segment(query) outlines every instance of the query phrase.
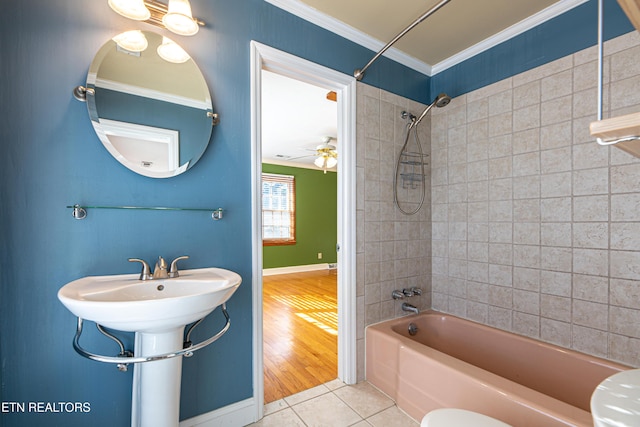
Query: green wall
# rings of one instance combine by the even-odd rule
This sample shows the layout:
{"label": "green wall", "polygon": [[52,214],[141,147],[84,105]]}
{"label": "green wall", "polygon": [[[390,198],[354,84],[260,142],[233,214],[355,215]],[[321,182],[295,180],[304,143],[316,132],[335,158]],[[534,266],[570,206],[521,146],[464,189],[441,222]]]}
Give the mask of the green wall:
{"label": "green wall", "polygon": [[[263,268],[272,268],[337,262],[336,246],[337,242],[337,174],[333,172],[324,173],[320,170],[263,164],[262,172],[295,176],[296,200],[296,244],[279,246],[263,246]],[[320,261],[317,256],[320,251],[324,255]]]}

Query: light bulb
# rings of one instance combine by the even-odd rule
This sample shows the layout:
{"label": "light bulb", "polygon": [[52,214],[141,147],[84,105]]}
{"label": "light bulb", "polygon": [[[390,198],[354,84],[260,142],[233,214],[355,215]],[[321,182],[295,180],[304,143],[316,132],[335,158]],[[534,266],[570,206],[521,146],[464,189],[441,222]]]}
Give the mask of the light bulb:
{"label": "light bulb", "polygon": [[176,43],[167,37],[163,36],[163,41],[161,45],[157,47],[157,52],[160,57],[165,60],[172,63],[183,63],[189,60],[191,58],[184,49],[183,49]]}
{"label": "light bulb", "polygon": [[315,165],[319,168],[323,168],[325,163],[325,159],[323,156],[319,156],[321,157],[316,158],[314,162]]}
{"label": "light bulb", "polygon": [[128,18],[135,20],[143,21],[149,19],[151,15],[149,10],[145,5],[143,0],[108,0],[108,4],[112,9],[119,14]]}
{"label": "light bulb", "polygon": [[128,31],[115,36],[112,40],[118,44],[122,48],[128,51],[133,52],[141,52],[145,50],[148,46],[148,42],[146,38],[143,33],[139,30],[131,30],[133,31]]}
{"label": "light bulb", "polygon": [[337,159],[333,157],[329,157],[327,160],[327,168],[329,169],[335,167],[337,164]]}
{"label": "light bulb", "polygon": [[175,33],[181,35],[189,36],[197,33],[199,29],[197,22],[193,19],[190,4],[188,0],[169,0],[168,7],[168,11],[162,19],[162,21],[166,28]]}

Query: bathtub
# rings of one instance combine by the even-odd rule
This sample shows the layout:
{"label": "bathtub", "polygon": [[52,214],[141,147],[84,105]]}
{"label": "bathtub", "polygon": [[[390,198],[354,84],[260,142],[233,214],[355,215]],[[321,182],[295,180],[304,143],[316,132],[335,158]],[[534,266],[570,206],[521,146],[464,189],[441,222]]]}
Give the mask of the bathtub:
{"label": "bathtub", "polygon": [[[589,405],[591,395],[600,382],[611,375],[630,368],[623,365],[496,329],[454,316],[433,311],[426,311],[418,315],[413,315],[369,326],[366,331],[366,376],[368,381],[395,400],[400,408],[417,420],[433,409],[444,407],[456,407],[482,413],[517,427],[593,426]],[[409,335],[408,328],[411,322],[419,329],[414,336]]]}

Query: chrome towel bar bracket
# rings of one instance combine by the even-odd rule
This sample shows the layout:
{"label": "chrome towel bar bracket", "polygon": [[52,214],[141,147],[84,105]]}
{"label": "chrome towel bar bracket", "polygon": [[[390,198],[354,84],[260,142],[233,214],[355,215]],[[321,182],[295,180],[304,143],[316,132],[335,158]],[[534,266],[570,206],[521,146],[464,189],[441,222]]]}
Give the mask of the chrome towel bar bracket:
{"label": "chrome towel bar bracket", "polygon": [[[78,317],[77,320],[77,328],[73,343],[73,347],[77,353],[86,358],[99,362],[117,364],[120,371],[126,371],[129,364],[136,363],[144,363],[168,359],[180,356],[191,357],[194,352],[203,348],[214,342],[227,332],[230,326],[230,317],[226,309],[226,304],[221,305],[222,312],[226,320],[225,324],[221,330],[211,337],[195,345],[191,345],[189,340],[183,349],[173,352],[150,356],[134,357],[130,351],[123,351],[123,347],[118,339],[109,334],[106,335],[118,342],[121,350],[119,356],[106,356],[93,353],[86,350],[79,343],[83,328],[83,319]],[[188,330],[189,335],[194,326],[201,322],[197,322]],[[102,333],[102,327],[99,328]]]}

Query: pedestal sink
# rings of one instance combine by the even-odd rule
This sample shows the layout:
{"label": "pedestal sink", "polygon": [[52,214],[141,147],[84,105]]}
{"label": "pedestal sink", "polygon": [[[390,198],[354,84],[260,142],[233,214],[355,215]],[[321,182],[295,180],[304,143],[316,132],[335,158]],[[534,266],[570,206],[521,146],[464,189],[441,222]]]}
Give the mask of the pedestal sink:
{"label": "pedestal sink", "polygon": [[[217,307],[224,304],[241,284],[241,278],[237,273],[217,268],[181,270],[178,278],[141,281],[138,274],[85,277],[69,283],[59,290],[58,298],[79,320],[74,347],[83,356],[108,363],[134,363],[132,402],[132,427],[176,427],[179,422],[179,404],[182,356],[192,354],[187,350],[202,348],[226,331],[225,329],[207,342],[183,350],[183,336],[185,326],[205,317]],[[122,331],[135,332],[135,348],[133,358],[100,356],[87,352],[79,346],[79,337],[82,330],[82,319],[89,320],[106,327]]]}

